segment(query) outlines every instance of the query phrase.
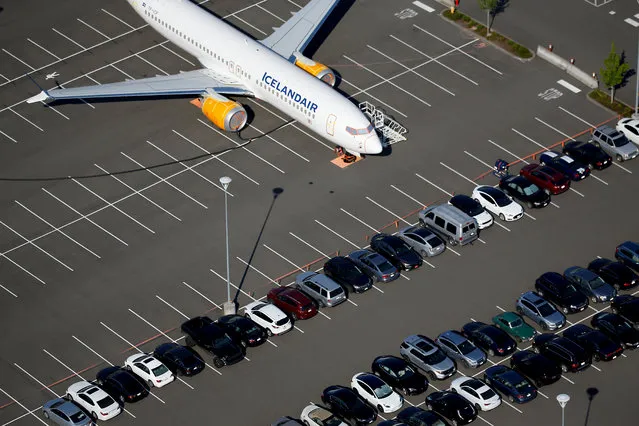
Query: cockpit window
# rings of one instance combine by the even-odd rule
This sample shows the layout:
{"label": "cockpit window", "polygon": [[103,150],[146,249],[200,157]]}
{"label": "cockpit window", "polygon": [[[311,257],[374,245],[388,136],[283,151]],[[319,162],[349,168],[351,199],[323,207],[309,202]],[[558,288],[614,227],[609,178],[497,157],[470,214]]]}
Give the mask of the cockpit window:
{"label": "cockpit window", "polygon": [[348,126],[346,126],[346,130],[349,134],[354,135],[364,135],[368,134],[372,132],[374,128],[372,124],[365,128],[356,129],[352,127]]}

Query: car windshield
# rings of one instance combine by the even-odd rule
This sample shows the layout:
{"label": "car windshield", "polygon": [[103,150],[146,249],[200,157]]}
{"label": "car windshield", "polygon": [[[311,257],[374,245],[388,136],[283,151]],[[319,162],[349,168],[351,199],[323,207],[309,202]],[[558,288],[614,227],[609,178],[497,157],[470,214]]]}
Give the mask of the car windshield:
{"label": "car windshield", "polygon": [[434,236],[427,241],[427,244],[434,248],[435,247],[437,247],[445,243],[439,238],[440,237]]}
{"label": "car windshield", "polygon": [[390,395],[393,391],[389,385],[385,384],[374,390],[374,392],[377,398],[382,399],[380,398],[385,398]]}
{"label": "car windshield", "polygon": [[519,318],[518,318],[510,322],[510,327],[513,328],[521,327],[523,325],[523,321]]}
{"label": "car windshield", "polygon": [[492,398],[496,395],[494,391],[490,388],[480,394],[483,399],[488,399]]}
{"label": "car windshield", "polygon": [[630,142],[629,141],[625,136],[620,133],[617,133],[617,135],[611,135],[612,143],[613,141],[614,146],[619,147],[626,145]]}
{"label": "car windshield", "polygon": [[412,376],[414,374],[414,370],[410,366],[406,365],[406,367],[402,369],[396,371],[396,373],[399,378],[408,377]]}
{"label": "car windshield", "polygon": [[225,336],[223,336],[215,339],[212,344],[215,346],[217,346],[224,345],[229,343],[229,339]]}
{"label": "car windshield", "polygon": [[555,310],[547,303],[542,303],[542,304],[538,306],[539,311],[541,316],[545,317],[550,315],[554,313]]}
{"label": "car windshield", "polygon": [[465,355],[471,352],[475,349],[473,345],[468,341],[467,340],[458,345],[458,347],[461,353]]}
{"label": "car windshield", "polygon": [[115,401],[109,396],[106,397],[98,401],[97,402],[98,406],[103,409],[108,407],[114,403]]}
{"label": "car windshield", "polygon": [[439,363],[443,361],[446,357],[444,353],[440,350],[438,350],[433,353],[424,357],[425,362],[430,365],[438,364]]}
{"label": "car windshield", "polygon": [[577,293],[577,289],[573,286],[575,285],[570,284],[565,287],[562,292],[563,295],[571,295],[575,293]]}
{"label": "car windshield", "polygon": [[394,272],[395,268],[391,263],[385,260],[377,264],[378,267],[380,271],[384,274],[388,274]]}
{"label": "car windshield", "polygon": [[405,244],[402,240],[393,238],[389,238],[388,243],[396,252],[399,255],[405,254],[411,250],[410,247]]}
{"label": "car windshield", "polygon": [[614,324],[616,329],[619,331],[625,331],[633,328],[633,326],[628,322],[624,320],[623,320]]}
{"label": "car windshield", "polygon": [[605,285],[605,283],[601,277],[596,277],[592,279],[589,282],[590,287],[593,289],[599,288]]}
{"label": "car windshield", "polygon": [[341,287],[333,290],[329,293],[329,297],[332,298],[337,296],[343,293],[344,292],[342,288]]}
{"label": "car windshield", "polygon": [[496,202],[498,206],[503,207],[509,205],[512,201],[506,196],[502,193],[495,191],[495,192],[490,195],[494,195],[495,202]]}
{"label": "car windshield", "polygon": [[159,376],[166,373],[168,370],[168,368],[163,364],[160,365],[152,369],[152,372],[154,376]]}
{"label": "car windshield", "polygon": [[524,188],[523,189],[525,195],[530,196],[540,191],[538,187],[534,184],[530,184],[530,185]]}
{"label": "car windshield", "polygon": [[467,207],[467,213],[471,216],[476,216],[480,214],[485,211],[484,209],[479,203],[475,202],[469,203],[471,202],[469,202],[466,207]]}
{"label": "car windshield", "polygon": [[343,271],[343,275],[345,279],[353,279],[357,277],[362,275],[364,273],[354,264],[350,263],[341,271]]}
{"label": "car windshield", "polygon": [[322,423],[326,426],[341,426],[343,423],[341,419],[335,416],[332,416],[328,419],[324,420],[324,423]]}
{"label": "car windshield", "polygon": [[79,411],[76,413],[71,414],[71,421],[74,423],[79,423],[88,417],[88,416],[81,411]]}
{"label": "car windshield", "polygon": [[519,390],[522,389],[529,387],[529,385],[527,381],[525,380],[521,380],[523,381],[518,382],[514,387]]}

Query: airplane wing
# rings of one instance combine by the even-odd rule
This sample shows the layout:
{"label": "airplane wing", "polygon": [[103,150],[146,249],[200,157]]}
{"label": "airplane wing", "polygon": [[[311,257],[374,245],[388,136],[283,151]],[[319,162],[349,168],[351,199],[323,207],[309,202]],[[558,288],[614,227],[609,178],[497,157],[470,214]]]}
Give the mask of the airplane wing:
{"label": "airplane wing", "polygon": [[160,76],[99,85],[68,88],[55,88],[47,91],[43,91],[27,100],[27,104],[44,101],[71,99],[88,99],[116,97],[137,97],[183,95],[200,95],[209,88],[222,95],[241,95],[252,96],[253,94],[248,88],[238,81],[229,77],[209,69],[201,69],[167,76]]}
{"label": "airplane wing", "polygon": [[287,21],[280,27],[276,29],[271,35],[259,42],[268,47],[286,59],[290,60],[294,52],[303,52],[303,51],[331,12],[332,12],[339,0],[311,0],[308,4],[298,11]]}

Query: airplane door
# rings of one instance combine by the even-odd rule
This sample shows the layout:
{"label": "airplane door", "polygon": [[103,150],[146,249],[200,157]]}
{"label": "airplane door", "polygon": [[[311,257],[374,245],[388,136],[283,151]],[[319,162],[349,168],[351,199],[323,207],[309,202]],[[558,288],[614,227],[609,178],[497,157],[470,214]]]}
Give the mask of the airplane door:
{"label": "airplane door", "polygon": [[328,135],[334,136],[334,129],[336,122],[336,116],[332,114],[329,114],[327,118],[326,127],[326,131]]}

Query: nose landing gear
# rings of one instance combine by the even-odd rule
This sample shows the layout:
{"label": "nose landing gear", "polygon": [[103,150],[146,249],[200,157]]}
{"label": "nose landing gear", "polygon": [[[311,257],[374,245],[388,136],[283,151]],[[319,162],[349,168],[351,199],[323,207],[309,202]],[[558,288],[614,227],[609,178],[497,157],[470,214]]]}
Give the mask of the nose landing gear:
{"label": "nose landing gear", "polygon": [[336,155],[335,159],[330,162],[342,168],[347,167],[347,166],[356,162],[362,158],[361,156],[354,155],[350,153],[340,146],[336,146],[334,151]]}

